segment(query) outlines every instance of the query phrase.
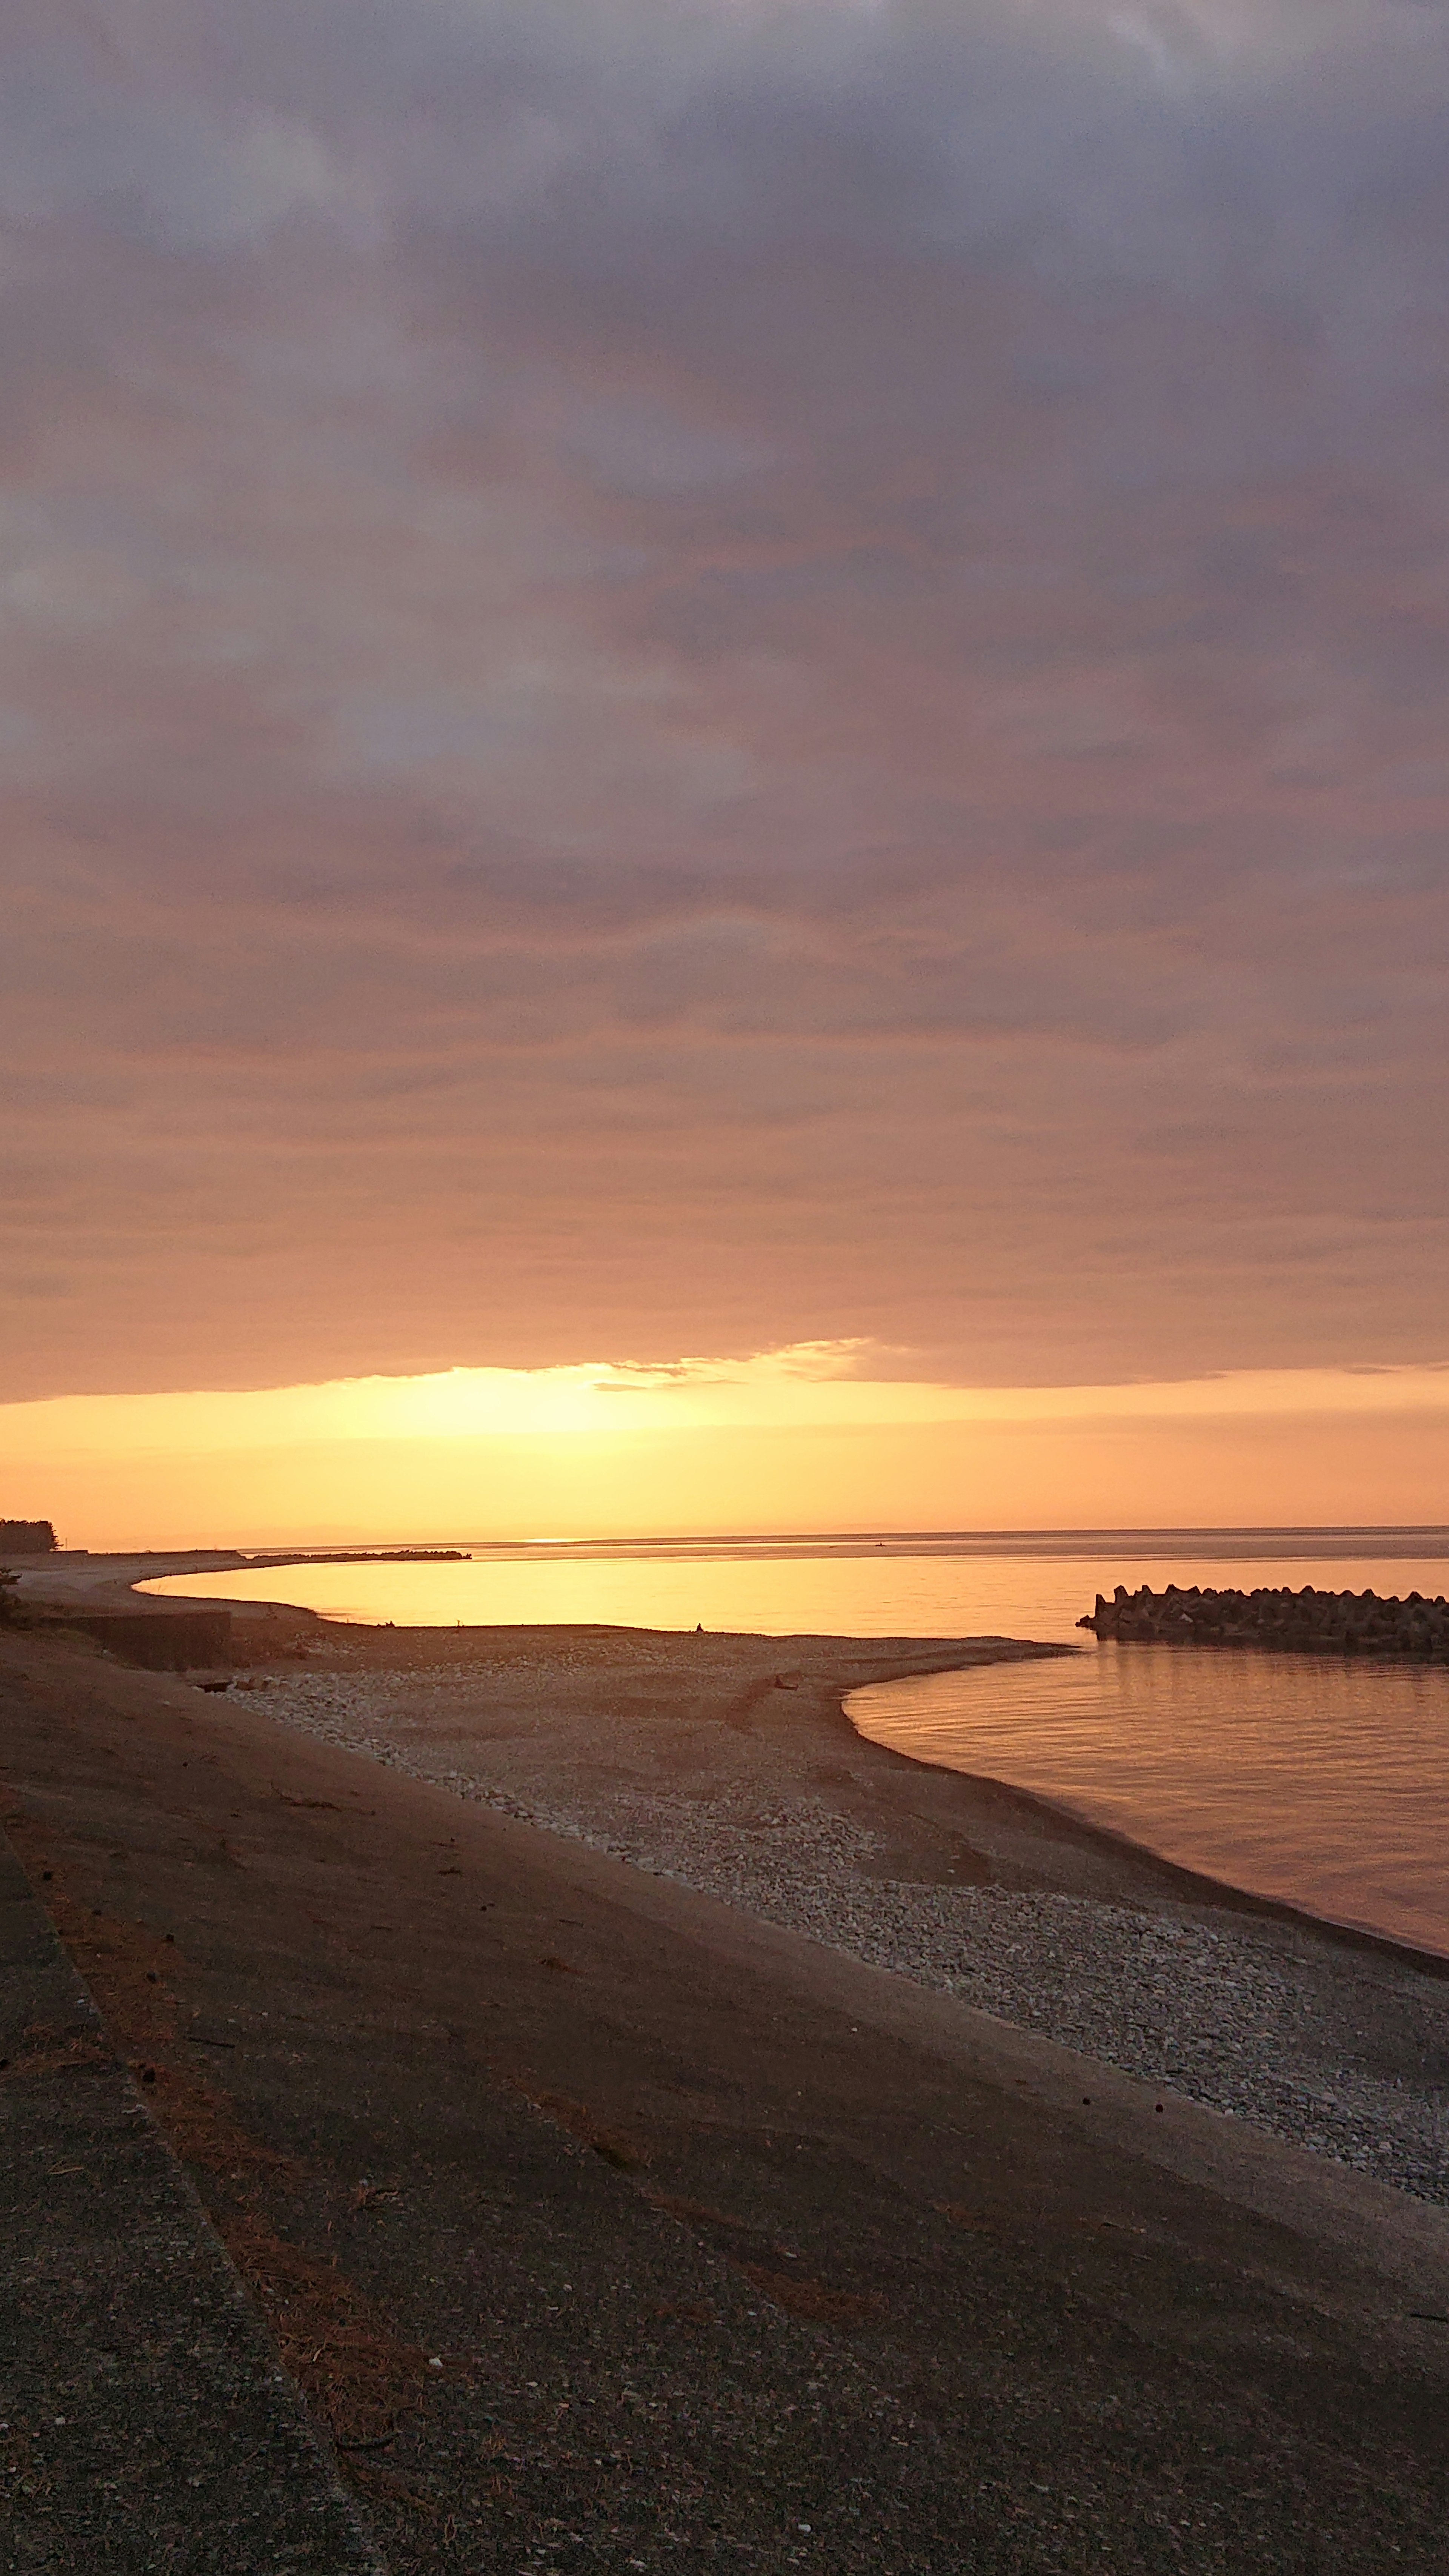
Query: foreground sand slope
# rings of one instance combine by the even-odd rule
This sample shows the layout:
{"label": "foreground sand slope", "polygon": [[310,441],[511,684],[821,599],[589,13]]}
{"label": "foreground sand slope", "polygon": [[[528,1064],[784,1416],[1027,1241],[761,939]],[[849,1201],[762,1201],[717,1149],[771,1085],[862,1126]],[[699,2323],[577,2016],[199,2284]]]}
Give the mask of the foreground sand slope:
{"label": "foreground sand slope", "polygon": [[[817,2567],[823,2569],[1440,2569],[1446,2556],[1449,2226],[1441,2213],[1126,2081],[973,2012],[599,1855],[278,1729],[246,1703],[23,1639],[0,1648],[0,1746],[15,1840],[169,2131],[399,2569]],[[772,1649],[753,1645],[719,1705],[747,1709]],[[129,2567],[121,2533],[109,2556],[74,2563]]]}
{"label": "foreground sand slope", "polygon": [[34,1890],[0,1831],[0,2074],[4,2074],[0,2190],[0,2564],[40,2576],[86,2565],[173,2568],[193,2563],[200,2532],[214,2576],[253,2576],[256,2568],[285,2566],[295,2576],[377,2576],[368,2537],[262,2324],[129,2072],[121,2063]]}

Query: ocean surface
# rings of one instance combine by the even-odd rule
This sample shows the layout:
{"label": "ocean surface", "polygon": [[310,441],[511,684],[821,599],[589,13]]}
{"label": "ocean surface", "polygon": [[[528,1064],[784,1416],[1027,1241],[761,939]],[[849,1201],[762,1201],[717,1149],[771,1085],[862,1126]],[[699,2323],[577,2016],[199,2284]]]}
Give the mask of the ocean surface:
{"label": "ocean surface", "polygon": [[480,1548],[469,1563],[269,1566],[165,1580],[144,1588],[174,1595],[286,1600],[340,1619],[409,1624],[586,1622],[766,1634],[1001,1636],[1073,1644],[1075,1656],[1005,1669],[987,1668],[874,1686],[851,1694],[846,1709],[860,1732],[915,1758],[1027,1788],[1213,1877],[1449,1956],[1449,1668],[1099,1642],[1074,1623],[1113,1584],[1300,1585],[1432,1596],[1449,1592],[1449,1534],[1208,1533],[1066,1534],[1059,1538],[722,1541]]}

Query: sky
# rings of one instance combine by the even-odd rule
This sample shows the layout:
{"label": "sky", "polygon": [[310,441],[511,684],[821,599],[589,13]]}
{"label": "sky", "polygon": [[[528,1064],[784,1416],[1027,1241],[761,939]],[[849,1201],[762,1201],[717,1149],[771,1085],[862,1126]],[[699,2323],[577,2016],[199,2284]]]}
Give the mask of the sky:
{"label": "sky", "polygon": [[[1449,1518],[1443,1414],[1448,1112],[1449,13],[1386,0],[270,0],[14,0],[0,45],[0,922],[0,1455],[5,1510],[57,1510],[77,1538],[309,1535],[372,1527],[532,1525],[563,1506],[625,1528]],[[659,1420],[547,1428],[563,1386],[674,1370]],[[744,1387],[769,1419],[685,1420],[679,1371]],[[763,1404],[784,1381],[815,1388],[808,1422]],[[325,1476],[319,1424],[336,1388],[347,1425]]]}
{"label": "sky", "polygon": [[1430,1525],[1441,1510],[1449,1408],[1449,1368],[1246,1372],[1181,1383],[973,1389],[927,1380],[873,1379],[870,1350],[818,1344],[722,1362],[462,1370],[251,1391],[56,1398],[0,1408],[0,1436],[11,1476],[50,1502],[63,1542],[118,1548],[614,1537],[706,1532]]}

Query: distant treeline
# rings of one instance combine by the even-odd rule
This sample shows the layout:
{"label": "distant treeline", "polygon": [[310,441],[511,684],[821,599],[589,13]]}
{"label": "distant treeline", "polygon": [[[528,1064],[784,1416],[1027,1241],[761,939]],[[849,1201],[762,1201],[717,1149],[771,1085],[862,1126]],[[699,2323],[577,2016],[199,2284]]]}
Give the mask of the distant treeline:
{"label": "distant treeline", "polygon": [[454,1548],[398,1547],[389,1548],[337,1549],[296,1551],[250,1552],[244,1561],[251,1567],[369,1563],[458,1562],[472,1561],[467,1551]]}
{"label": "distant treeline", "polygon": [[35,1555],[56,1551],[58,1543],[53,1525],[47,1520],[0,1519],[0,1556],[6,1554]]}

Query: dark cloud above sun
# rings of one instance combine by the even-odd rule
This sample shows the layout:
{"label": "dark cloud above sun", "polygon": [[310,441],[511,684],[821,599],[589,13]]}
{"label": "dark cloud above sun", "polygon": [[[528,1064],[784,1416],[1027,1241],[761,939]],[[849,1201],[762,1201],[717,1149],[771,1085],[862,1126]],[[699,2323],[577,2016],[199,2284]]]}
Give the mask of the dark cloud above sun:
{"label": "dark cloud above sun", "polygon": [[1449,19],[1425,6],[1174,6],[377,0],[55,6],[11,12],[0,116],[3,1017],[3,1394],[29,1395],[735,1351],[866,1336],[938,1381],[1085,1381],[1444,1356],[1449,600]]}

